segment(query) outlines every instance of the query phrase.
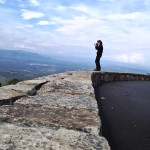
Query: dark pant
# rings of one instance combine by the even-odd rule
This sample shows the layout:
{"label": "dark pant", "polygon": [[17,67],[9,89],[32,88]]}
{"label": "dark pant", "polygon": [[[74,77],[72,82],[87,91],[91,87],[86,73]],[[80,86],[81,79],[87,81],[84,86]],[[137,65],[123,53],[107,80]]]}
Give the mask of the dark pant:
{"label": "dark pant", "polygon": [[98,52],[95,60],[96,66],[97,71],[98,70],[101,70],[100,62],[101,54],[98,54]]}

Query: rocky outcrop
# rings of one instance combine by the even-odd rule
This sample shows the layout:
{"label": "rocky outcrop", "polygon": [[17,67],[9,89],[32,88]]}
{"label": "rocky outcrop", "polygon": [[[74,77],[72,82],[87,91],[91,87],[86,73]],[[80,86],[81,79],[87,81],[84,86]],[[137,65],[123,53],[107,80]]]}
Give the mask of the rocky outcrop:
{"label": "rocky outcrop", "polygon": [[7,90],[5,91],[10,90],[11,90],[23,92],[31,96],[35,95],[37,90],[44,84],[48,81],[44,80],[28,80],[26,81],[20,82],[15,85],[10,85],[2,87],[2,89]]}
{"label": "rocky outcrop", "polygon": [[[91,77],[92,72],[88,71],[79,71],[73,72],[64,73],[42,77],[33,80],[20,82],[16,85],[13,85],[0,88],[0,104],[2,105],[0,108],[0,149],[38,149],[67,150],[83,150],[81,149],[90,150],[98,150],[110,150],[108,143],[105,138],[104,138],[99,135],[100,131],[101,123],[100,119],[98,115],[98,110],[97,103],[95,99],[94,90],[92,86]],[[12,105],[3,105],[5,104],[14,104]]]}
{"label": "rocky outcrop", "polygon": [[0,106],[2,105],[9,104],[13,104],[16,100],[20,98],[28,95],[31,96],[35,95],[38,89],[40,89],[40,87],[44,84],[48,82],[46,80],[42,80],[38,79],[40,80],[31,80],[20,82],[15,85],[11,85],[5,86],[0,88]]}

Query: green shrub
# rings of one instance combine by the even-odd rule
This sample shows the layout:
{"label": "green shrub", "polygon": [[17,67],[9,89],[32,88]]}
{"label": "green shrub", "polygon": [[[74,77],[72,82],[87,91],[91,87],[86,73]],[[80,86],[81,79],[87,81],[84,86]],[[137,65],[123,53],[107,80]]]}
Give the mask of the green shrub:
{"label": "green shrub", "polygon": [[9,86],[11,84],[15,84],[19,82],[20,81],[16,78],[14,78],[8,81]]}
{"label": "green shrub", "polygon": [[14,78],[5,83],[3,83],[3,86],[5,86],[13,84],[13,85],[19,82],[20,80],[16,78]]}

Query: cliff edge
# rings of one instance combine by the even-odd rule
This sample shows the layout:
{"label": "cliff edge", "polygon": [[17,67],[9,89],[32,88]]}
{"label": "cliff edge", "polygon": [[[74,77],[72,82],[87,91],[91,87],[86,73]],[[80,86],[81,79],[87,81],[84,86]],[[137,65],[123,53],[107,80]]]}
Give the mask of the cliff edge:
{"label": "cliff edge", "polygon": [[110,150],[108,143],[105,138],[104,138],[99,135],[100,131],[101,123],[98,113],[98,108],[97,103],[95,99],[94,90],[92,86],[91,76],[92,72],[88,71],[77,71],[73,72],[70,72],[46,76],[31,80],[20,82],[15,85],[11,85],[0,88],[0,149],[28,149],[33,150],[37,149],[66,150],[92,150],[96,149],[103,150]]}

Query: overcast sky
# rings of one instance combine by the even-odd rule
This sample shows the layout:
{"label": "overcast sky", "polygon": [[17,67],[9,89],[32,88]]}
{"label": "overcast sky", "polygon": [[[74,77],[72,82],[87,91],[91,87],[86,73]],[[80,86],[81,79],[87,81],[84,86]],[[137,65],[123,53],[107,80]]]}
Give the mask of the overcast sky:
{"label": "overcast sky", "polygon": [[51,54],[56,53],[64,55],[68,54],[72,55],[76,55],[80,57],[95,57],[94,43],[99,39],[103,40],[104,50],[103,59],[110,60],[115,60],[121,62],[125,62],[141,64],[150,64],[150,0],[76,0],[0,0],[0,49],[7,49],[26,50],[34,52],[45,53]]}

